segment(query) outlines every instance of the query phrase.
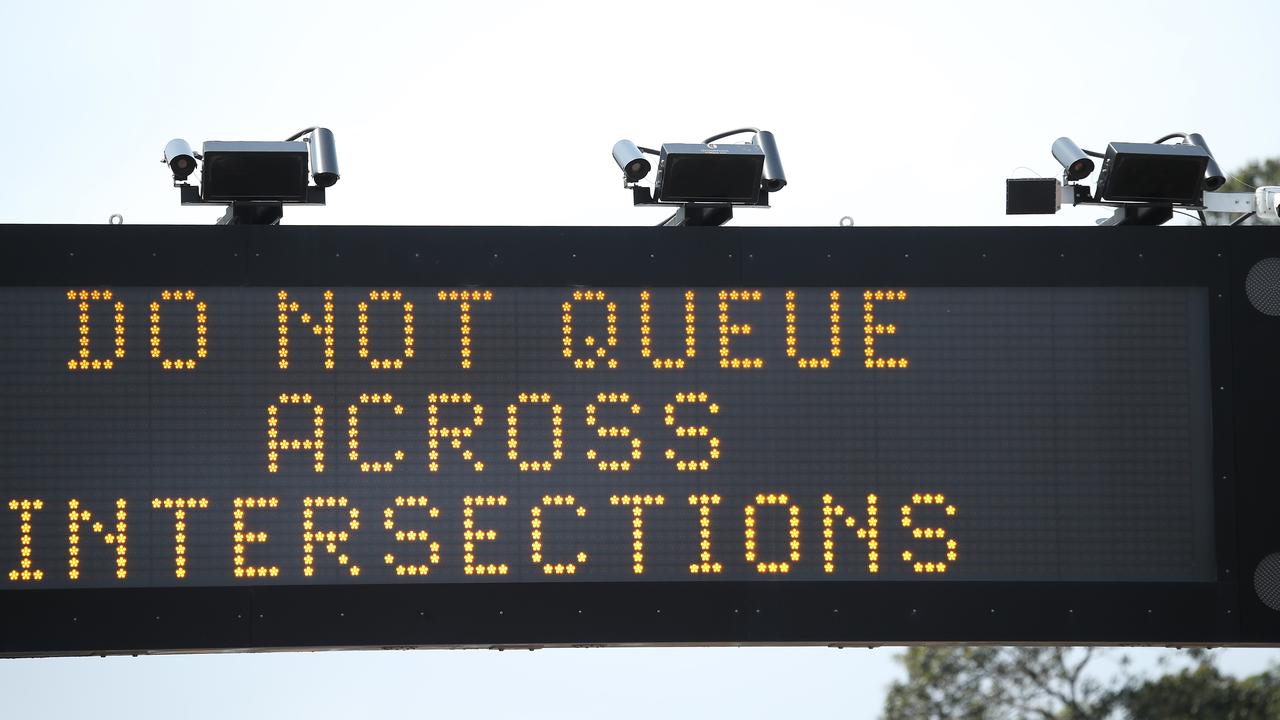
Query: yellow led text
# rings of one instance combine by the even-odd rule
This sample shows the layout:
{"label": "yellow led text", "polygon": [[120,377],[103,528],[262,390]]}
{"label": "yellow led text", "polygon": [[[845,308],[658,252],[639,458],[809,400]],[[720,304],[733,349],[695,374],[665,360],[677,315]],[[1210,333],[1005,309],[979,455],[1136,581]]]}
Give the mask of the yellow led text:
{"label": "yellow led text", "polygon": [[369,301],[358,303],[358,353],[361,358],[369,359],[372,369],[402,369],[406,361],[414,356],[414,327],[413,302],[403,302],[403,340],[404,346],[402,358],[369,358],[369,302],[402,300],[402,293],[398,290],[370,290]]}
{"label": "yellow led text", "polygon": [[664,424],[673,427],[677,436],[681,438],[707,438],[708,453],[706,457],[698,459],[679,459],[675,448],[668,448],[665,452],[666,459],[674,461],[678,471],[709,471],[711,461],[720,458],[720,441],[718,437],[710,436],[708,425],[693,425],[677,426],[675,422],[676,404],[705,404],[707,412],[712,415],[720,413],[718,404],[709,402],[707,393],[703,392],[676,393],[674,404],[669,403],[664,406]]}
{"label": "yellow led text", "polygon": [[734,335],[751,335],[753,328],[749,323],[731,323],[729,314],[730,302],[758,302],[762,300],[761,290],[720,290],[719,295],[718,311],[720,368],[753,368],[758,369],[764,367],[764,361],[761,357],[745,358],[731,357],[730,344],[730,337]]}
{"label": "yellow led text", "polygon": [[32,557],[33,552],[32,543],[32,527],[33,513],[42,510],[44,505],[43,500],[37,499],[11,499],[8,503],[9,510],[19,512],[21,536],[19,549],[20,553],[20,568],[11,569],[8,573],[8,580],[16,582],[43,581],[44,571],[34,567]]}
{"label": "yellow led text", "polygon": [[472,302],[491,301],[493,298],[493,292],[486,290],[466,290],[460,291],[455,290],[451,291],[440,291],[437,296],[440,301],[458,302],[460,315],[461,359],[461,368],[470,369],[472,365],[472,315]]}
{"label": "yellow led text", "polygon": [[197,509],[207,509],[209,505],[208,498],[153,498],[152,503],[153,509],[160,509],[171,510],[174,515],[174,535],[175,577],[180,580],[187,576],[187,514]]}
{"label": "yellow led text", "polygon": [[150,306],[150,356],[154,359],[160,359],[163,370],[194,370],[196,366],[196,358],[162,358],[161,341],[160,313],[162,302],[195,302],[196,341],[196,357],[203,359],[207,357],[207,304],[201,300],[197,302],[194,290],[162,290],[160,301],[151,301]]}
{"label": "yellow led text", "polygon": [[[267,411],[268,461],[267,472],[276,473],[279,468],[279,453],[283,451],[295,451],[304,450],[312,452],[314,461],[313,467],[317,474],[324,471],[324,407],[316,403],[313,407],[313,429],[311,438],[279,438],[279,405],[269,405]],[[278,398],[280,404],[312,404],[312,396],[308,393],[280,394]]]}
{"label": "yellow led text", "polygon": [[587,512],[585,507],[581,506],[574,507],[576,499],[571,495],[564,496],[558,495],[545,495],[542,499],[542,505],[531,507],[531,558],[533,563],[542,565],[543,572],[547,575],[574,575],[580,565],[587,562],[588,557],[586,552],[580,550],[576,555],[576,562],[560,563],[543,562],[542,546],[542,525],[543,507],[563,507],[573,510],[577,517],[585,517]]}
{"label": "yellow led text", "polygon": [[80,578],[80,522],[91,523],[92,531],[103,536],[103,541],[108,545],[115,546],[116,578],[122,580],[127,577],[127,521],[126,500],[121,498],[116,501],[115,521],[115,532],[108,530],[101,521],[94,522],[90,510],[81,508],[80,500],[72,499],[68,501],[69,511],[68,539],[69,545],[69,578],[74,581]]}
{"label": "yellow led text", "polygon": [[114,319],[114,349],[111,357],[97,358],[91,356],[90,343],[90,302],[112,302],[113,295],[111,290],[68,290],[67,299],[77,303],[78,315],[78,357],[67,361],[68,370],[113,370],[116,361],[125,357],[125,304],[120,301],[113,301]]}
{"label": "yellow led text", "polygon": [[[642,456],[640,437],[633,437],[630,426],[606,426],[597,424],[597,408],[595,404],[587,404],[585,424],[594,428],[598,438],[619,438],[628,440],[631,449],[628,458],[607,460],[601,457],[595,448],[589,448],[586,453],[586,459],[596,461],[598,470],[603,471],[630,471],[632,462],[640,460]],[[628,405],[631,415],[638,415],[641,410],[639,405],[630,402],[630,396],[626,393],[606,393],[602,392],[597,394],[597,403],[603,404],[607,403]]]}
{"label": "yellow led text", "polygon": [[[472,463],[475,472],[483,472],[485,463],[475,458],[472,449],[463,447],[462,438],[472,438],[474,428],[463,425],[459,426],[445,426],[440,424],[439,404],[462,404],[471,406],[472,414],[472,424],[476,429],[483,425],[483,406],[478,403],[472,404],[471,393],[431,393],[428,397],[428,449],[428,467],[431,472],[439,472],[440,440],[449,437],[451,448],[461,451],[462,460]],[[513,433],[515,425],[509,421],[509,427]],[[509,434],[510,439],[516,439],[516,434]]]}
{"label": "yellow led text", "polygon": [[[397,576],[424,576],[429,574],[430,566],[439,564],[441,547],[438,541],[431,540],[427,530],[415,530],[395,529],[395,508],[384,508],[384,528],[389,531],[393,530],[396,542],[417,542],[428,543],[429,554],[426,562],[419,564],[397,564],[395,554],[387,553],[383,558],[386,565],[394,565],[394,570]],[[440,513],[437,507],[429,507],[428,498],[424,496],[396,496],[395,501],[396,508],[408,507],[423,510],[432,519],[438,518]]]}
{"label": "yellow led text", "polygon": [[723,569],[722,563],[713,561],[711,550],[712,546],[711,533],[711,507],[720,504],[722,498],[718,495],[703,495],[689,495],[688,500],[690,505],[698,508],[699,516],[699,534],[700,562],[689,564],[689,571],[693,574],[721,573]]}
{"label": "yellow led text", "polygon": [[875,351],[875,335],[893,335],[897,333],[896,325],[875,321],[875,302],[903,301],[907,299],[907,292],[903,290],[867,290],[863,292],[864,306],[864,363],[866,368],[908,368],[908,357],[877,357]]}
{"label": "yellow led text", "polygon": [[[348,405],[348,458],[353,462],[358,462],[361,472],[392,472],[395,466],[395,462],[404,461],[405,454],[403,450],[397,449],[393,452],[394,462],[390,459],[379,461],[360,460],[359,445],[359,406],[363,404],[381,404],[389,407],[396,416],[403,415],[404,409],[402,405],[393,403],[392,395],[388,393],[379,394],[362,393],[359,397],[359,403]],[[324,457],[320,457],[317,461],[322,461]],[[317,426],[321,431],[323,426]]]}
{"label": "yellow led text", "polygon": [[469,575],[506,575],[509,569],[506,564],[484,564],[475,562],[475,543],[483,541],[493,541],[497,539],[497,530],[476,528],[474,522],[475,510],[480,507],[507,506],[507,496],[477,496],[464,496],[463,521],[464,574]]}
{"label": "yellow led text", "polygon": [[954,505],[946,504],[942,493],[914,493],[910,503],[900,507],[902,528],[911,528],[912,537],[916,539],[935,540],[944,544],[946,549],[945,560],[921,560],[910,550],[903,550],[902,560],[910,565],[915,573],[945,573],[948,569],[948,563],[956,561],[958,556],[958,544],[954,537],[949,537],[945,528],[937,527],[923,527],[913,524],[912,509],[921,505],[942,507],[946,516],[955,516],[957,511]]}
{"label": "yellow led text", "polygon": [[754,563],[758,573],[762,574],[789,573],[792,564],[800,561],[800,508],[796,504],[786,507],[788,515],[789,561],[767,561],[758,559],[756,521],[758,510],[763,506],[787,506],[789,499],[786,494],[762,494],[756,495],[755,504],[745,506],[744,538],[745,560],[750,563]]}
{"label": "yellow led text", "polygon": [[279,568],[275,566],[254,566],[246,564],[246,545],[251,543],[264,544],[268,539],[268,533],[261,531],[254,532],[246,529],[245,517],[247,509],[262,508],[277,508],[280,502],[276,497],[242,498],[236,497],[233,502],[233,541],[233,573],[236,578],[273,578],[279,576]]}
{"label": "yellow led text", "polygon": [[303,574],[310,578],[314,573],[314,557],[315,545],[322,543],[325,551],[331,555],[335,555],[339,565],[348,566],[348,571],[351,576],[360,576],[361,568],[357,565],[349,562],[349,555],[339,551],[338,543],[347,543],[349,537],[347,530],[319,530],[314,527],[314,515],[317,509],[332,508],[346,509],[348,517],[348,526],[351,532],[360,530],[359,508],[348,507],[348,499],[344,497],[304,497],[303,522]]}
{"label": "yellow led text", "polygon": [[[518,411],[519,405],[528,404],[551,404],[551,396],[547,393],[520,393],[517,404],[508,405],[508,459],[518,462],[519,471],[550,471],[553,465],[551,460],[519,460]],[[563,429],[562,406],[556,404],[551,406],[552,414],[552,448],[551,459],[557,461],[563,459]]]}
{"label": "yellow led text", "polygon": [[[324,367],[328,370],[334,369],[334,294],[332,290],[326,290],[323,295],[323,323],[312,324],[310,313],[301,313],[299,319],[304,326],[310,325],[314,335],[322,336],[324,347]],[[286,291],[281,290],[277,293],[278,303],[278,339],[279,369],[289,369],[289,314],[301,312],[298,301],[290,301]]]}
{"label": "yellow led text", "polygon": [[829,357],[797,357],[798,353],[796,332],[797,316],[796,293],[792,289],[785,292],[786,304],[786,352],[788,357],[797,358],[797,365],[801,368],[829,368],[832,360],[840,357],[841,352],[839,291],[834,290],[829,292],[828,316],[830,339]]}
{"label": "yellow led text", "polygon": [[574,302],[585,302],[589,301],[606,302],[606,335],[603,341],[592,335],[587,335],[582,338],[582,343],[587,349],[588,357],[574,358],[573,302],[563,302],[562,306],[563,356],[567,359],[573,359],[573,366],[577,369],[594,369],[598,360],[612,370],[618,366],[617,358],[610,358],[608,349],[617,346],[617,306],[615,302],[606,300],[604,291],[576,290],[571,294]]}
{"label": "yellow led text", "polygon": [[[836,572],[835,537],[835,529],[837,525],[837,518],[843,518],[845,527],[853,528],[856,522],[852,514],[847,516],[844,506],[837,503],[832,494],[824,494],[822,498],[823,571],[830,574]],[[879,536],[878,497],[873,493],[867,495],[867,527],[856,530],[857,538],[867,540],[868,556],[868,570],[872,573],[879,573]]]}
{"label": "yellow led text", "polygon": [[632,519],[632,546],[633,572],[638,575],[644,573],[644,546],[643,542],[644,510],[646,506],[662,506],[665,502],[665,497],[661,495],[636,495],[610,496],[611,505],[631,506]]}
{"label": "yellow led text", "polygon": [[647,289],[640,293],[641,349],[642,358],[651,358],[654,369],[683,369],[685,365],[685,358],[696,358],[695,292],[691,290],[684,292],[684,321],[685,343],[684,357],[669,357],[661,358],[652,356],[651,295]]}

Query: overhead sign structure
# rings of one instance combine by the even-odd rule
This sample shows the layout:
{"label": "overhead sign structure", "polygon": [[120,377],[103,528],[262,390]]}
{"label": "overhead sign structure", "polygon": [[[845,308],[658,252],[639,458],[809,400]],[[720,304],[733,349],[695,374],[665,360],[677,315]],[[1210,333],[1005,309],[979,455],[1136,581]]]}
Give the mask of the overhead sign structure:
{"label": "overhead sign structure", "polygon": [[1277,335],[1266,289],[1274,229],[960,229],[231,228],[6,226],[0,236],[0,654],[26,655],[297,647],[779,643],[870,644],[920,641],[1271,644],[1280,640],[1280,535],[1272,440]]}

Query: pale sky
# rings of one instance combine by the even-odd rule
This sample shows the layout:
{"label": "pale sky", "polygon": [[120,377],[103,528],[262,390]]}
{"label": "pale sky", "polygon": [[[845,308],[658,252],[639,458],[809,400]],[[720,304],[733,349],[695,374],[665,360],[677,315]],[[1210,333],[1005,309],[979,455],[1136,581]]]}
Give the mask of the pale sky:
{"label": "pale sky", "polygon": [[[116,212],[129,224],[211,224],[221,208],[182,208],[159,157],[166,140],[277,140],[317,123],[335,131],[342,175],[325,208],[290,208],[286,224],[507,225],[650,225],[662,219],[662,210],[633,208],[608,151],[623,136],[645,145],[696,141],[723,130],[752,124],[775,132],[790,183],[767,210],[739,211],[734,225],[833,226],[848,215],[860,226],[1087,224],[1107,213],[1079,207],[1051,217],[1004,217],[1004,178],[1061,173],[1048,148],[1062,134],[1091,149],[1113,141],[1151,141],[1170,131],[1202,132],[1225,170],[1280,153],[1274,38],[1280,7],[1274,0],[1199,2],[773,2],[533,3],[11,2],[0,10],[0,223],[104,223]],[[896,651],[755,648],[327,653],[0,661],[0,693],[7,716],[121,716],[141,705],[144,717],[252,715],[339,717],[364,715],[514,717],[581,715],[751,718],[786,715],[877,716]],[[1255,672],[1280,655],[1271,649],[1225,652],[1223,665],[1236,672]]]}

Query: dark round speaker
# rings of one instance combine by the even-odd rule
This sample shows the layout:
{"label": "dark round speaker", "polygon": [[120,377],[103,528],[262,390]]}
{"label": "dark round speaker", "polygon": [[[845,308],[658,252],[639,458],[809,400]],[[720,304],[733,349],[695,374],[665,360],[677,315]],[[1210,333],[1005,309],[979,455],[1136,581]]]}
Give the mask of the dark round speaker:
{"label": "dark round speaker", "polygon": [[1280,611],[1280,551],[1267,556],[1260,561],[1254,573],[1254,582],[1255,590],[1260,600],[1271,609]]}
{"label": "dark round speaker", "polygon": [[1260,312],[1270,316],[1280,316],[1280,258],[1271,257],[1260,260],[1248,272],[1245,283],[1246,294],[1253,306]]}

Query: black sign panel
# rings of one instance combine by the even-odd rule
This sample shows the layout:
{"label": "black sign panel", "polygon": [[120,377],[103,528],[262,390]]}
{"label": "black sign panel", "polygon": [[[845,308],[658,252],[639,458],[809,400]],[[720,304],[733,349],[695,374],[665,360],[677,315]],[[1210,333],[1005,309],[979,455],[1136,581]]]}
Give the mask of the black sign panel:
{"label": "black sign panel", "polygon": [[1231,362],[1263,363],[1275,331],[1244,339],[1250,353],[1232,355],[1232,319],[1276,321],[1250,303],[1227,249],[1264,258],[1268,230],[817,230],[783,229],[9,228],[0,235],[0,574],[5,653],[33,654],[248,647],[773,642],[851,644],[926,640],[1258,643],[1280,638],[1264,571],[1276,547],[1262,507],[1237,506],[1237,497],[1275,494],[1257,469],[1237,478]]}

